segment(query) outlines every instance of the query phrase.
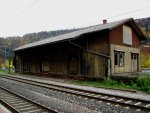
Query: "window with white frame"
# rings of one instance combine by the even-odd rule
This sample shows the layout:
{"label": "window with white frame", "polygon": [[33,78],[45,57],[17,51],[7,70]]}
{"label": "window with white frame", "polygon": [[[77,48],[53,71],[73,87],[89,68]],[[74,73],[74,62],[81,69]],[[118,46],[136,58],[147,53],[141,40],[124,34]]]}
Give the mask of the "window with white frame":
{"label": "window with white frame", "polygon": [[125,44],[132,45],[132,29],[130,27],[123,25],[123,43]]}
{"label": "window with white frame", "polygon": [[120,51],[115,51],[114,54],[114,62],[115,66],[119,66],[120,67],[124,66],[124,52]]}

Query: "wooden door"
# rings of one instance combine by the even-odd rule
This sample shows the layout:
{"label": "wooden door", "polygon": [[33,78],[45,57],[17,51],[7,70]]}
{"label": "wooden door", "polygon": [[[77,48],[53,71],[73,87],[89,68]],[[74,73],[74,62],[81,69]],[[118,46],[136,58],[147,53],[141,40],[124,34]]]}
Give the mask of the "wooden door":
{"label": "wooden door", "polygon": [[131,56],[131,66],[132,72],[134,72],[138,71],[138,54],[132,53]]}
{"label": "wooden door", "polygon": [[69,56],[68,67],[69,74],[74,74],[72,75],[78,74],[78,55],[74,54],[73,54]]}
{"label": "wooden door", "polygon": [[42,71],[48,72],[49,70],[49,61],[47,60],[43,60],[42,63]]}

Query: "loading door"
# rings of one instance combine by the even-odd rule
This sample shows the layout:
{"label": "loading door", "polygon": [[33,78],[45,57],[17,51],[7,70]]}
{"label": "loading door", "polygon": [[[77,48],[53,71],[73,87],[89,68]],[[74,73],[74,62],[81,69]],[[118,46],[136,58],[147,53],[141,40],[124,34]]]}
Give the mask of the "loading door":
{"label": "loading door", "polygon": [[78,73],[78,55],[73,54],[69,56],[68,67],[69,74],[73,74],[74,75]]}
{"label": "loading door", "polygon": [[132,72],[134,72],[138,71],[138,61],[139,55],[134,53],[132,53],[131,56],[131,64]]}
{"label": "loading door", "polygon": [[43,60],[42,63],[42,71],[48,72],[49,70],[49,61],[47,60]]}

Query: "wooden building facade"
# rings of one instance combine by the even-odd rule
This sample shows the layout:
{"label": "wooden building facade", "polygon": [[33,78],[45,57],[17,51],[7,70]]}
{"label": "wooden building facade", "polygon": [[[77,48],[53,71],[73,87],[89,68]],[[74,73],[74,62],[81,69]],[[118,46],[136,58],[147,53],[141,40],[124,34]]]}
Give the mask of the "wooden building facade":
{"label": "wooden building facade", "polygon": [[140,70],[139,64],[140,62],[139,55],[140,57],[140,41],[145,39],[143,34],[136,24],[133,19],[125,19],[127,20],[116,21],[118,22],[107,23],[83,29],[70,33],[54,37],[43,40],[25,45],[14,50],[15,56],[15,66],[16,72],[35,74],[43,75],[42,74],[62,76],[71,77],[80,77],[100,79],[106,79],[109,74],[114,73],[134,72]]}

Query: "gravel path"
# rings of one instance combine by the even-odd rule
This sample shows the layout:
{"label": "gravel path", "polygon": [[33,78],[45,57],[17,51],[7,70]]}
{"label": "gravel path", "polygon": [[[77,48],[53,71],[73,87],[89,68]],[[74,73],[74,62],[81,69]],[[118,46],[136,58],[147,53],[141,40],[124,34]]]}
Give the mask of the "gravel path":
{"label": "gravel path", "polygon": [[70,95],[63,93],[57,92],[43,88],[26,84],[18,82],[8,80],[4,79],[0,79],[0,85],[18,93],[27,97],[30,99],[35,100],[35,101],[43,104],[53,109],[55,109],[58,111],[66,113],[142,113],[137,111],[126,109],[120,106],[117,107],[108,103],[107,104],[100,101],[101,102],[95,101],[97,100],[88,99],[77,96]]}

